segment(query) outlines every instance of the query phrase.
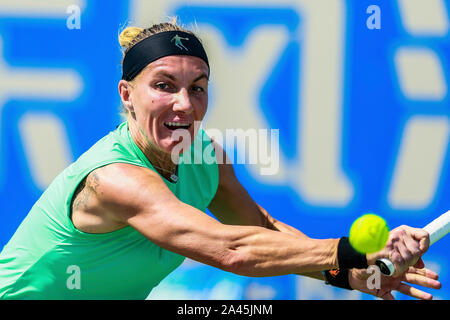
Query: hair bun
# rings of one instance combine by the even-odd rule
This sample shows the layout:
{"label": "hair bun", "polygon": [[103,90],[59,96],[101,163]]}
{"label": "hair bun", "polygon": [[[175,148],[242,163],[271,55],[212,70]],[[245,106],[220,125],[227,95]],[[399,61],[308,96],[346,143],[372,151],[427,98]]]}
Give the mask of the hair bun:
{"label": "hair bun", "polygon": [[119,42],[121,47],[127,49],[131,42],[144,30],[143,28],[135,27],[127,27],[120,33],[119,38]]}

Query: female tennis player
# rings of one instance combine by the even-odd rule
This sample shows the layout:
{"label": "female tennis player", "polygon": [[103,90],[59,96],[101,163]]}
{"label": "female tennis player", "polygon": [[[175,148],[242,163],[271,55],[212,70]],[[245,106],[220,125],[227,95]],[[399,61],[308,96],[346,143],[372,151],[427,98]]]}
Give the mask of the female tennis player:
{"label": "female tennis player", "polygon": [[[118,88],[127,119],[115,130],[100,140],[55,179],[34,206],[0,254],[0,297],[4,299],[145,299],[155,286],[182,263],[185,257],[237,274],[255,277],[299,274],[324,280],[329,284],[349,289],[355,289],[389,299],[393,289],[421,299],[430,299],[431,295],[421,290],[411,288],[407,283],[433,288],[439,288],[436,274],[424,268],[421,257],[428,248],[428,234],[422,230],[403,226],[391,231],[387,247],[376,254],[362,255],[353,250],[345,236],[339,239],[311,239],[298,230],[275,219],[252,199],[237,179],[230,164],[202,161],[184,161],[188,156],[198,160],[209,149],[216,158],[226,159],[225,151],[194,124],[204,118],[208,102],[209,63],[206,52],[197,36],[173,23],[162,23],[146,29],[129,27],[122,31],[119,40],[124,49],[123,72]],[[383,278],[380,290],[367,290],[364,270],[379,258],[391,258],[398,273],[395,278]],[[182,153],[174,156],[173,152],[180,143],[201,147],[184,148]],[[216,220],[205,213],[207,208],[216,216]],[[175,131],[184,133],[176,138]]]}

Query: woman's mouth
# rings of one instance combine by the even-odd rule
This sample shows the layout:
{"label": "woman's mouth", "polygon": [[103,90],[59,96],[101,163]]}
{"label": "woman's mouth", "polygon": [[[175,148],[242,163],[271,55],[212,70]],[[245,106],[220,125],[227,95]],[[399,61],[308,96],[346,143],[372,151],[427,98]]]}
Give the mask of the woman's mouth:
{"label": "woman's mouth", "polygon": [[185,129],[189,129],[191,125],[190,123],[186,122],[164,122],[164,126],[168,129],[170,130]]}

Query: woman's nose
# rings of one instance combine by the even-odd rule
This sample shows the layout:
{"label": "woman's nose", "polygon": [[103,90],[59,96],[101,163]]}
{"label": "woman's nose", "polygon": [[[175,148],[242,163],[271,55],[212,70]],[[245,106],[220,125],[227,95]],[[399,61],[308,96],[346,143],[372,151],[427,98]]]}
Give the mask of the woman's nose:
{"label": "woman's nose", "polygon": [[174,104],[173,109],[175,111],[181,111],[187,113],[191,113],[193,110],[193,105],[192,105],[188,90],[184,89],[183,87],[177,94],[176,100]]}

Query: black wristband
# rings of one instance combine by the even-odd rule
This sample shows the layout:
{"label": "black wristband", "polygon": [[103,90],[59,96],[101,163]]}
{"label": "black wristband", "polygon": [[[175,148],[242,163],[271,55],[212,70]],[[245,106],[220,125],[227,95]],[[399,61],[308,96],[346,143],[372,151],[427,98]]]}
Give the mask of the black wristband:
{"label": "black wristband", "polygon": [[349,241],[349,237],[342,237],[339,242],[338,247],[338,264],[340,269],[349,269],[353,268],[364,269],[368,267],[366,255],[358,252],[352,247]]}
{"label": "black wristband", "polygon": [[348,276],[349,269],[334,269],[332,270],[328,270],[323,272],[324,275],[326,279],[325,283],[333,286],[350,290],[354,290],[350,287]]}

